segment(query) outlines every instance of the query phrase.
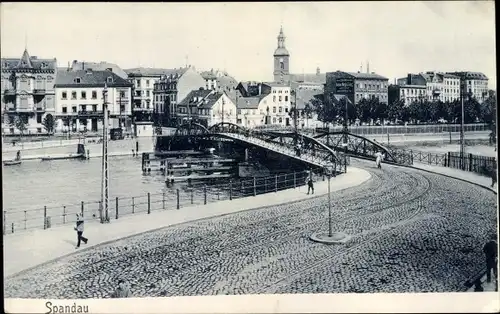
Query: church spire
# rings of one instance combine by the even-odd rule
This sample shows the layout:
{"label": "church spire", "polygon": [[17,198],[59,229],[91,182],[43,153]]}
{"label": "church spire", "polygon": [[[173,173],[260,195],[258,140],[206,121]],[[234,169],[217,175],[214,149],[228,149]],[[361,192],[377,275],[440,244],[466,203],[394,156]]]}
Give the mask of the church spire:
{"label": "church spire", "polygon": [[285,38],[286,38],[284,34],[282,25],[281,24],[280,31],[280,32],[277,38],[278,40],[278,48],[285,48]]}

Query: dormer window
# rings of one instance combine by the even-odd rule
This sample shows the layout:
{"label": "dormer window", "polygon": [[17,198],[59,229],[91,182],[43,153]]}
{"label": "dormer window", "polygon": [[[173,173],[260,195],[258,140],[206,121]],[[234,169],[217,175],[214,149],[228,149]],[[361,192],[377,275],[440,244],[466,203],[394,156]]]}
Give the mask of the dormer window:
{"label": "dormer window", "polygon": [[112,77],[108,77],[107,79],[107,83],[112,83],[113,82],[113,78]]}
{"label": "dormer window", "polygon": [[82,78],[78,77],[74,79],[74,82],[77,83],[81,83],[81,79]]}
{"label": "dormer window", "polygon": [[43,68],[47,67],[47,64],[44,62],[42,62],[41,67]]}

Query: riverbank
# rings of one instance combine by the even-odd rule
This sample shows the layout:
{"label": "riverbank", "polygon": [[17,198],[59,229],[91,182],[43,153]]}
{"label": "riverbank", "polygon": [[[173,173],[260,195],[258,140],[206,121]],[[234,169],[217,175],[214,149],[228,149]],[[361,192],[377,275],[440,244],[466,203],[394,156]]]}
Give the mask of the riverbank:
{"label": "riverbank", "polygon": [[[179,210],[151,211],[151,214],[138,214],[121,217],[117,220],[112,220],[110,224],[101,224],[95,221],[90,221],[86,223],[85,235],[90,239],[89,244],[79,249],[81,250],[105,243],[146,232],[181,223],[229,214],[237,212],[301,200],[328,193],[328,181],[318,181],[315,186],[315,195],[307,194],[307,187],[303,186],[291,189],[232,200],[226,200],[202,205],[185,207]],[[4,236],[4,275],[8,276],[27,269],[75,252],[76,238],[72,226],[67,225],[44,230],[33,230]],[[336,177],[331,180],[331,191],[336,191],[356,186],[370,179],[370,173],[360,168],[349,167],[347,173]]]}

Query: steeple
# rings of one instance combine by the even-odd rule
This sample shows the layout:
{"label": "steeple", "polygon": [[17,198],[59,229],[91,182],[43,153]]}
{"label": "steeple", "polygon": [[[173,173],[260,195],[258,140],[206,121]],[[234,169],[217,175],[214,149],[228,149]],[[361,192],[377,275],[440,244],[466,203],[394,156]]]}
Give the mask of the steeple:
{"label": "steeple", "polygon": [[23,68],[32,68],[32,64],[30,58],[27,48],[26,47],[21,58],[18,64],[18,67]]}
{"label": "steeple", "polygon": [[281,25],[279,34],[277,38],[278,44],[274,54],[276,56],[289,56],[289,54],[285,46],[285,40],[286,38],[283,31],[283,27]]}

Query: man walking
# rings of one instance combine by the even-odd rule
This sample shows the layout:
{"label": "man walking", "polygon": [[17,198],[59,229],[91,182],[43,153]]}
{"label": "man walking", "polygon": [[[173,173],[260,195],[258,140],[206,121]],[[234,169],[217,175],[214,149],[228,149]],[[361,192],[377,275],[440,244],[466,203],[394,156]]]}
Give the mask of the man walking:
{"label": "man walking", "polygon": [[114,293],[111,296],[111,298],[124,298],[131,297],[131,294],[128,286],[124,279],[120,279],[118,283],[118,286]]}
{"label": "man walking", "polygon": [[491,271],[492,269],[496,280],[497,282],[498,280],[497,257],[497,249],[496,235],[492,235],[490,241],[489,241],[484,245],[483,250],[484,253],[486,258],[487,280],[488,283],[491,282]]}
{"label": "man walking", "polygon": [[76,214],[77,217],[76,226],[73,230],[77,231],[77,237],[78,237],[76,249],[80,247],[80,242],[83,241],[86,245],[88,241],[88,239],[84,237],[83,238],[84,225],[84,221],[82,216],[81,218],[79,214]]}
{"label": "man walking", "polygon": [[308,189],[307,194],[308,196],[311,190],[313,192],[310,194],[314,194],[314,188],[313,183],[312,172],[310,172],[309,177],[308,175],[307,181]]}

